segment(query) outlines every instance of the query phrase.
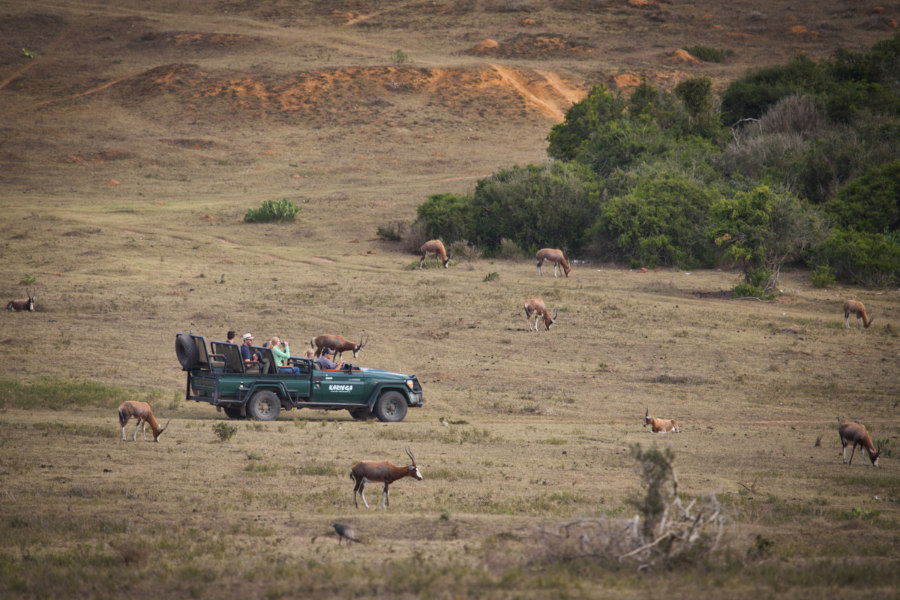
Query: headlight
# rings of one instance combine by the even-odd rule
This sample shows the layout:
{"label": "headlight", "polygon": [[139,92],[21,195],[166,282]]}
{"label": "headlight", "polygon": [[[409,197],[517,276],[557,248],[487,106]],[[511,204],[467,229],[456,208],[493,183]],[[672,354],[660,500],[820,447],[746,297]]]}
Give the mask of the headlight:
{"label": "headlight", "polygon": [[411,380],[407,380],[405,383],[410,390],[412,390],[414,386],[413,385],[413,381]]}

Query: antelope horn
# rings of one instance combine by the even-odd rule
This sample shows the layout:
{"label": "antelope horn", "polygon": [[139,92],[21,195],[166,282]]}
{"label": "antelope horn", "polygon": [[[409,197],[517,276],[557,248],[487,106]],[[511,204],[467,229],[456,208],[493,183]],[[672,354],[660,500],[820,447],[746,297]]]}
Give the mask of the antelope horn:
{"label": "antelope horn", "polygon": [[411,459],[414,465],[416,464],[416,460],[413,453],[412,452],[408,446],[406,449],[406,452]]}
{"label": "antelope horn", "polygon": [[160,430],[160,434],[168,427],[171,420],[172,419],[169,419],[164,427]]}
{"label": "antelope horn", "polygon": [[558,307],[555,311],[553,319],[555,321],[558,315]]}

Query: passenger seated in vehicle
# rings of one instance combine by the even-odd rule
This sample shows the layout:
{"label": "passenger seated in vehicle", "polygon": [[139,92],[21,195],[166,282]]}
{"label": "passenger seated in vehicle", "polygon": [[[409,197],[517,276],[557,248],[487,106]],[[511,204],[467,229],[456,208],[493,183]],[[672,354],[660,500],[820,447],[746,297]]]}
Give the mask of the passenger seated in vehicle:
{"label": "passenger seated in vehicle", "polygon": [[332,360],[333,355],[334,357],[334,351],[330,348],[323,348],[322,356],[315,362],[320,365],[322,370],[331,370],[338,369],[342,364],[343,366],[343,362],[335,364]]}
{"label": "passenger seated in vehicle", "polygon": [[271,349],[279,372],[291,371],[295,374],[300,374],[300,369],[295,366],[288,366],[284,363],[290,358],[290,351],[288,343],[282,340],[277,336],[273,336],[265,346]]}
{"label": "passenger seated in vehicle", "polygon": [[251,348],[254,339],[252,333],[245,333],[242,337],[243,343],[240,349],[242,358],[244,362],[245,368],[254,366],[259,364],[259,358],[257,354],[253,352]]}

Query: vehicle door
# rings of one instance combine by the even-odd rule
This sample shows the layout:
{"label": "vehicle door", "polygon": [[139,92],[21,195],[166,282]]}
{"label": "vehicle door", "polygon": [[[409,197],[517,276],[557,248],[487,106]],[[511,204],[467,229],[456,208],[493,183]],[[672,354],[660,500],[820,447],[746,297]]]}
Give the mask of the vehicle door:
{"label": "vehicle door", "polygon": [[365,403],[369,396],[373,386],[372,381],[364,377],[359,369],[349,370],[314,370],[312,377],[312,402],[359,404]]}

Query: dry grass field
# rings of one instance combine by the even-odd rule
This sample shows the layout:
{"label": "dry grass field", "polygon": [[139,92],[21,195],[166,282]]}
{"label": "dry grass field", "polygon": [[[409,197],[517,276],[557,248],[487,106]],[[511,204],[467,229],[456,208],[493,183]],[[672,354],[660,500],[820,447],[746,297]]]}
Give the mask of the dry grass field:
{"label": "dry grass field", "polygon": [[[888,598],[900,595],[900,337],[899,291],[812,287],[805,271],[786,271],[775,303],[731,300],[735,272],[634,271],[615,265],[577,262],[569,278],[538,277],[532,260],[461,260],[448,269],[411,269],[417,258],[375,235],[377,226],[415,216],[415,207],[431,193],[470,191],[477,180],[510,165],[544,162],[548,129],[596,82],[625,91],[643,77],[662,87],[704,74],[720,89],[748,68],[780,63],[799,51],[820,59],[839,46],[858,52],[893,34],[898,4],[851,1],[793,2],[619,0],[340,2],[237,0],[181,2],[10,0],[0,5],[0,288],[5,302],[36,289],[36,313],[3,313],[0,323],[0,591],[3,598],[54,597],[557,597]],[[371,338],[356,363],[418,375],[426,404],[395,424],[353,421],[345,412],[286,411],[276,422],[229,421],[212,407],[183,401],[185,379],[174,353],[174,335],[185,330],[222,340],[228,328],[287,339],[297,354],[320,332]],[[643,490],[633,445],[671,450],[684,500],[715,496],[728,520],[720,549],[666,569],[639,571],[625,562],[571,556],[547,532],[573,519],[629,519]],[[349,467],[361,458],[404,462],[407,445],[414,450],[425,480],[395,482],[388,511],[378,508],[380,485],[369,485],[370,510],[353,508]],[[125,398],[147,400],[169,428],[158,443],[121,441],[114,408]],[[841,465],[838,420],[862,421],[876,440],[889,440],[879,467]],[[245,211],[283,197],[303,207],[294,225],[243,224]],[[521,306],[536,295],[560,313],[553,331],[529,331]],[[867,330],[845,329],[840,304],[850,297],[864,301],[875,324]],[[688,62],[676,50],[695,43],[735,51],[724,64]],[[680,420],[681,434],[654,435],[640,425],[646,408],[658,416]],[[352,524],[364,543],[339,544],[332,522]],[[222,440],[223,425],[235,425],[233,437]]]}

